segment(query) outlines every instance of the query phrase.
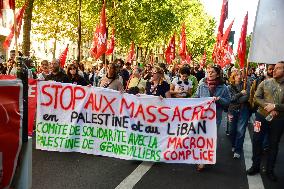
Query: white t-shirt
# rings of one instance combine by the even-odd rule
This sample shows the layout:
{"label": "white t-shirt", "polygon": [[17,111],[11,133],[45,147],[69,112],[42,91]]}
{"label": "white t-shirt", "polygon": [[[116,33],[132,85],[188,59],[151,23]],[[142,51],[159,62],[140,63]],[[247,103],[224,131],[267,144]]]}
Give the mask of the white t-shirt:
{"label": "white t-shirt", "polygon": [[180,94],[182,97],[186,97],[187,95],[188,90],[193,88],[192,83],[189,79],[188,81],[188,85],[185,84],[184,81],[183,81],[179,78],[174,78],[173,82],[172,80],[172,85],[176,86],[175,87],[174,90],[175,92],[180,91],[184,92]]}

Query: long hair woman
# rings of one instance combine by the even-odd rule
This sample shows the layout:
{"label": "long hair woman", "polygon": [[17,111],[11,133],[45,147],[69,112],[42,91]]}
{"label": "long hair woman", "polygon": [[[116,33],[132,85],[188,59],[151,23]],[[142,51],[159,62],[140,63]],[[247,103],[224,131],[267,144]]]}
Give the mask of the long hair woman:
{"label": "long hair woman", "polygon": [[230,130],[230,134],[232,145],[232,150],[234,153],[233,158],[238,159],[239,159],[243,151],[243,146],[245,135],[246,127],[248,123],[249,117],[249,102],[248,104],[249,96],[250,92],[249,94],[250,88],[248,84],[246,91],[244,88],[244,81],[243,74],[241,71],[237,71],[231,78],[231,83],[228,88],[229,88],[231,99],[231,103],[229,106],[228,117],[228,121]]}
{"label": "long hair woman", "polygon": [[118,73],[118,69],[115,63],[110,63],[107,68],[107,71],[106,76],[105,76],[101,79],[100,84],[99,86],[102,87],[119,91],[121,91],[123,90],[123,86],[121,82],[119,80]]}
{"label": "long hair woman", "polygon": [[152,71],[152,76],[150,80],[151,81],[147,81],[146,86],[146,94],[149,95],[159,96],[165,98],[169,98],[171,97],[170,90],[170,85],[165,81],[164,72],[162,68],[158,67],[154,67]]}
{"label": "long hair woman", "polygon": [[142,73],[142,69],[137,66],[133,70],[133,72],[129,81],[127,85],[127,93],[137,95],[135,94],[141,93],[141,94],[145,92],[146,85],[146,81],[143,78],[141,74]]}
{"label": "long hair woman", "polygon": [[[207,78],[204,79],[204,82],[201,82],[198,87],[196,92],[195,97],[199,98],[206,97],[214,97],[216,101],[216,118],[217,128],[220,127],[222,119],[222,114],[223,110],[229,106],[230,102],[230,96],[229,91],[222,78],[221,74],[221,70],[219,67],[215,66],[209,66],[207,70]],[[197,170],[200,171],[204,169],[204,164],[200,164],[197,166]]]}
{"label": "long hair woman", "polygon": [[71,82],[71,83],[79,85],[86,86],[88,85],[88,83],[83,77],[78,74],[78,69],[74,64],[70,64],[67,68],[67,76]]}

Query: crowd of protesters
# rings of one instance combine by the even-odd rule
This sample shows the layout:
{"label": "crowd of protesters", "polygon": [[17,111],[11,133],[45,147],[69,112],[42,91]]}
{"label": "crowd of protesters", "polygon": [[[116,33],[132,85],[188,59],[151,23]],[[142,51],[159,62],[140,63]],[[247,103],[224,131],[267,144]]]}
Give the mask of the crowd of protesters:
{"label": "crowd of protesters", "polygon": [[[227,115],[227,135],[231,138],[232,152],[232,158],[237,159],[242,157],[245,133],[250,121],[253,126],[253,163],[251,168],[247,170],[247,175],[254,175],[261,171],[265,171],[269,179],[273,181],[277,180],[274,171],[275,164],[278,151],[278,147],[284,128],[284,61],[280,61],[274,65],[270,64],[266,66],[266,70],[256,72],[255,68],[250,68],[247,73],[232,66],[226,69],[226,75],[219,65],[208,66],[205,70],[197,64],[193,67],[187,64],[179,65],[175,64],[169,65],[162,63],[156,65],[150,64],[141,65],[139,64],[135,66],[128,62],[125,63],[122,59],[118,59],[113,62],[99,62],[86,70],[84,65],[75,61],[64,68],[60,68],[60,62],[54,59],[50,62],[43,60],[37,70],[29,64],[33,77],[40,80],[51,80],[66,83],[71,83],[84,86],[89,86],[102,87],[136,95],[143,94],[158,96],[162,98],[191,98],[214,97],[216,103],[217,115],[216,113],[217,128],[221,127],[224,111]],[[0,74],[5,74],[16,75],[17,69],[16,62],[12,56],[5,65],[0,63]],[[261,169],[261,156],[264,151],[267,152],[267,162],[264,170]],[[204,165],[201,164],[196,167],[200,171],[204,169]]]}

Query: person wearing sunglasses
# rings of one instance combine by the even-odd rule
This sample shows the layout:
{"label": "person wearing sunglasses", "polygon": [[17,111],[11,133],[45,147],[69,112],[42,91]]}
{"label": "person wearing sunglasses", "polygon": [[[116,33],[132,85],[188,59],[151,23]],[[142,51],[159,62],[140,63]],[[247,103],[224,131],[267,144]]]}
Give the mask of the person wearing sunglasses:
{"label": "person wearing sunglasses", "polygon": [[151,64],[147,64],[145,68],[143,73],[142,74],[144,80],[149,81],[151,79],[152,75],[152,65]]}
{"label": "person wearing sunglasses", "polygon": [[165,98],[171,98],[170,89],[170,85],[165,81],[164,72],[162,68],[158,67],[154,67],[152,71],[152,76],[150,80],[151,81],[147,81],[146,86],[146,94],[149,95],[159,96]]}
{"label": "person wearing sunglasses", "polygon": [[80,76],[78,72],[79,72],[78,68],[73,64],[72,64],[68,66],[67,69],[67,75],[68,77],[71,82],[71,83],[79,85],[86,86],[88,85],[88,83],[81,75]]}
{"label": "person wearing sunglasses", "polygon": [[137,95],[135,94],[141,93],[141,94],[145,92],[146,82],[142,77],[141,72],[142,74],[142,69],[137,66],[135,68],[134,66],[133,72],[127,86],[127,93]]}
{"label": "person wearing sunglasses", "polygon": [[187,67],[182,67],[179,72],[179,77],[176,78],[172,81],[170,93],[171,93],[172,97],[179,98],[186,98],[191,96],[192,83],[189,79],[188,81],[188,77],[190,74],[190,69]]}

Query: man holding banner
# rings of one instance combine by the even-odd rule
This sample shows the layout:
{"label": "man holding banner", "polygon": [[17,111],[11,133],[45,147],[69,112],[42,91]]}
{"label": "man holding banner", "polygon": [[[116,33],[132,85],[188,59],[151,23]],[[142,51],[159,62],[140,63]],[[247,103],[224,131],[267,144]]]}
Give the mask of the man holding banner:
{"label": "man holding banner", "polygon": [[66,83],[70,83],[70,81],[65,73],[63,73],[60,69],[60,65],[59,60],[54,59],[50,64],[51,73],[47,76],[46,77],[45,79],[46,81],[51,80],[58,82]]}

